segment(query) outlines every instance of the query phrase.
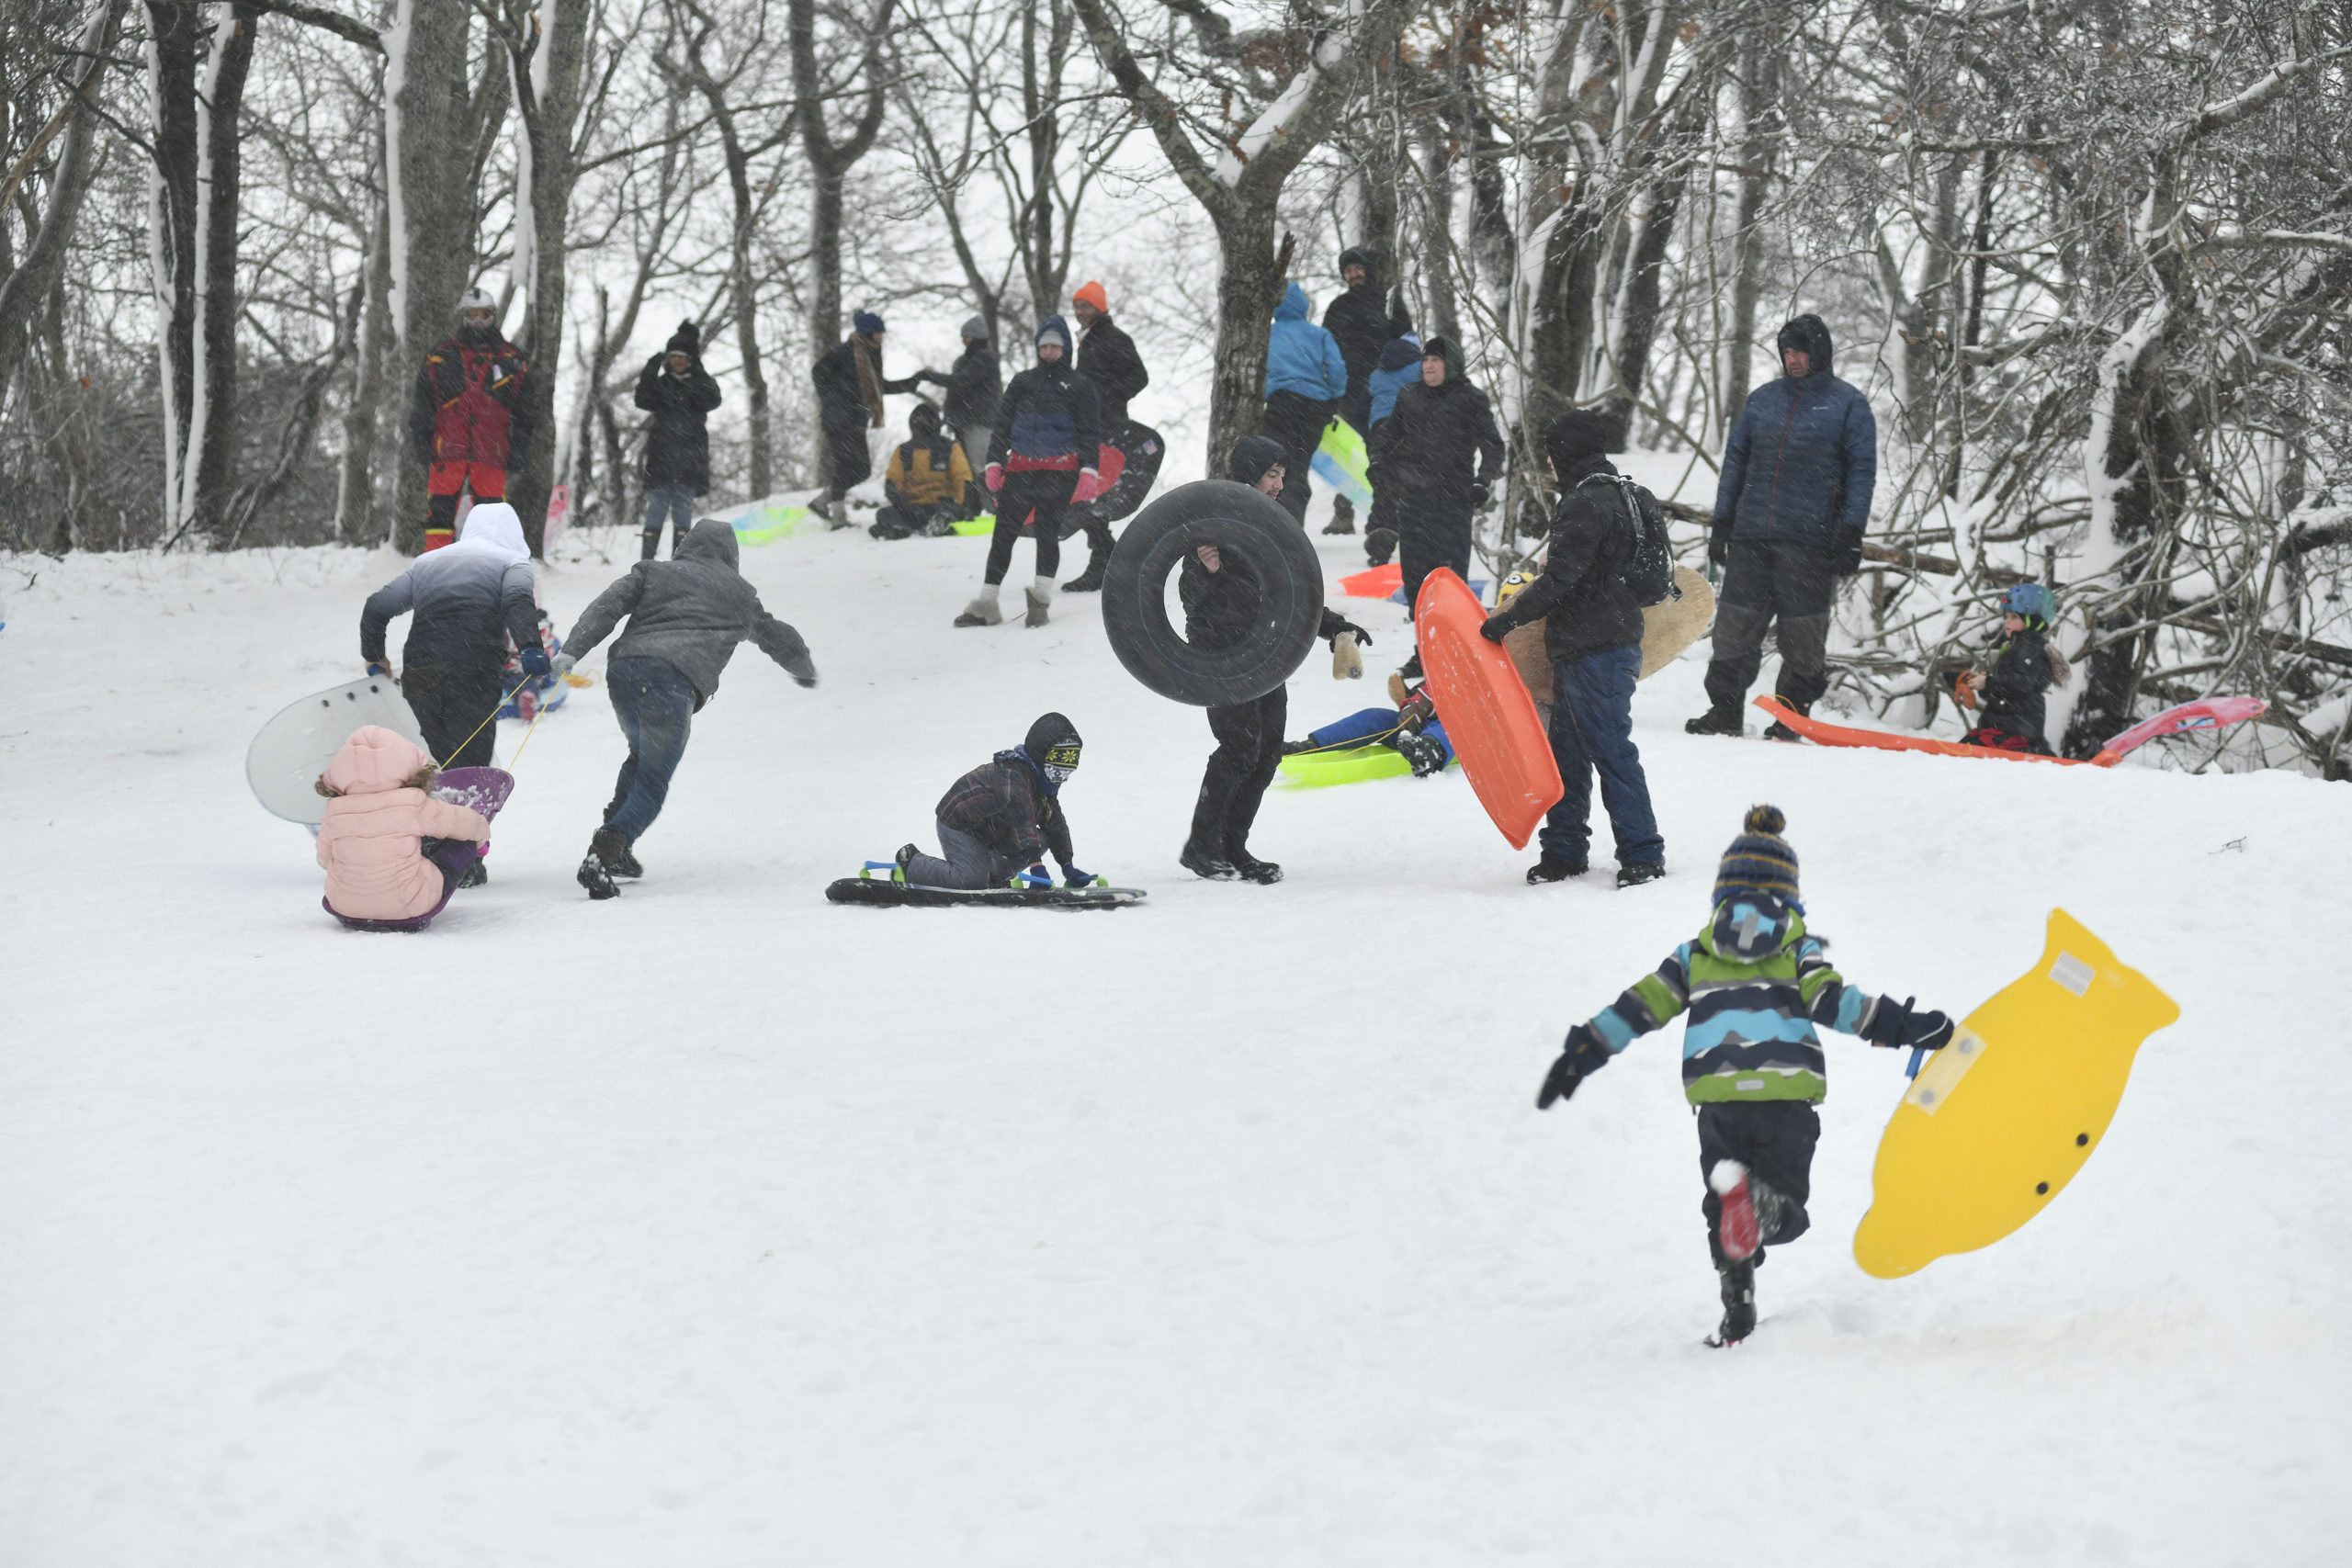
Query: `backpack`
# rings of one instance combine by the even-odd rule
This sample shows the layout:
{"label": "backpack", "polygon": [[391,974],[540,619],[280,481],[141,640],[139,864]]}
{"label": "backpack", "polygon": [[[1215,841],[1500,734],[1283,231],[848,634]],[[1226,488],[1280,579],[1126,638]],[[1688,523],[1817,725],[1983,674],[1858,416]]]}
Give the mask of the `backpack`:
{"label": "backpack", "polygon": [[1634,547],[1620,573],[1621,581],[1639,607],[1645,608],[1682,597],[1674,579],[1673,560],[1665,516],[1652,491],[1622,474],[1593,474],[1582,481],[1581,485],[1606,484],[1618,490],[1635,530]]}

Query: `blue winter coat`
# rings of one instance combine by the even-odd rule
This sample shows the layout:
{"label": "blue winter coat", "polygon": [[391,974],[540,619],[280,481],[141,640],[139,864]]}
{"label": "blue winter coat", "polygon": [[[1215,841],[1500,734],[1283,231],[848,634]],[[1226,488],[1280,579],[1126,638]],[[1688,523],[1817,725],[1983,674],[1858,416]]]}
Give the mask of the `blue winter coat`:
{"label": "blue winter coat", "polygon": [[1421,359],[1419,338],[1408,333],[1394,340],[1383,350],[1378,367],[1368,379],[1370,399],[1369,422],[1375,426],[1390,415],[1401,389],[1419,379]]}
{"label": "blue winter coat", "polygon": [[1291,281],[1270,329],[1265,395],[1270,398],[1278,391],[1288,391],[1314,401],[1336,401],[1347,391],[1347,369],[1339,344],[1329,332],[1311,321],[1309,297],[1296,281]]}
{"label": "blue winter coat", "polygon": [[1782,376],[1751,393],[1726,444],[1713,514],[1716,528],[1729,526],[1737,539],[1783,541],[1827,548],[1839,529],[1866,530],[1875,485],[1875,419],[1863,394],[1831,373],[1828,333],[1815,318],[1802,317],[1790,327],[1808,326],[1814,372],[1801,380]]}

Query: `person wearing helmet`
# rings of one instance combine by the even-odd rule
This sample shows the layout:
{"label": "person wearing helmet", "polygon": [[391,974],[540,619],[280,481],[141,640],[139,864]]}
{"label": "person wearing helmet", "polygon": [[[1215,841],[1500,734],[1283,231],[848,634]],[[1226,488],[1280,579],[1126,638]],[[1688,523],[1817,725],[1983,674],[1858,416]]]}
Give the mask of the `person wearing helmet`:
{"label": "person wearing helmet", "polygon": [[2062,651],[2048,637],[2057,606],[2050,589],[2039,583],[2020,583],[2007,590],[2001,600],[2005,639],[1992,650],[1984,671],[1965,671],[1955,682],[1955,698],[1964,709],[1982,709],[1976,723],[1962,738],[1966,743],[2041,755],[2052,754],[2046,736],[2046,691],[2052,685],[2065,685],[2072,671]]}
{"label": "person wearing helmet", "polygon": [[455,335],[428,351],[416,378],[410,421],[413,454],[428,472],[424,551],[448,547],[455,540],[460,496],[469,494],[474,502],[504,500],[511,457],[526,451],[537,423],[537,409],[528,389],[528,363],[499,331],[497,300],[478,286],[460,298]]}

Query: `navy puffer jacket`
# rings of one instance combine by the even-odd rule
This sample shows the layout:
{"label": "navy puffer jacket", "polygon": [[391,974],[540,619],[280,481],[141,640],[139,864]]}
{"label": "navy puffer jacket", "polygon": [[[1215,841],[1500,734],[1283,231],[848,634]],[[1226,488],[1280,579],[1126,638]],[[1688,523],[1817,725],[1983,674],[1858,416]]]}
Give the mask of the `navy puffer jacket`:
{"label": "navy puffer jacket", "polygon": [[1782,376],[1751,393],[1726,444],[1713,516],[1714,525],[1743,540],[1775,540],[1828,548],[1839,529],[1866,530],[1875,482],[1875,421],[1863,394],[1832,374],[1829,331],[1817,316],[1804,315],[1792,320],[1780,333],[1780,347],[1803,349],[1811,355],[1812,373],[1801,379]]}

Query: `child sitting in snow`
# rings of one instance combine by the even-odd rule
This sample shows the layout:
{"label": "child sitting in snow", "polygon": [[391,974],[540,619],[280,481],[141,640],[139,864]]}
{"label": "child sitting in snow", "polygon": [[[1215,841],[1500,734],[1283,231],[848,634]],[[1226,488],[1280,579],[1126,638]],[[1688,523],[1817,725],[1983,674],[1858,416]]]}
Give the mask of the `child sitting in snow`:
{"label": "child sitting in snow", "polygon": [[1758,806],[1721,859],[1709,924],[1592,1019],[1572,1028],[1538,1095],[1539,1110],[1566,1097],[1634,1040],[1688,1010],[1681,1067],[1686,1097],[1696,1109],[1701,1166],[1708,1187],[1702,1203],[1725,1312],[1713,1344],[1736,1343],[1755,1326],[1754,1272],[1767,1245],[1792,1240],[1807,1228],[1810,1167],[1820,1127],[1815,1106],[1826,1093],[1826,1060],[1815,1026],[1827,1026],[1882,1045],[1939,1049],[1952,1038],[1952,1022],[1942,1013],[1870,995],[1845,981],[1825,956],[1826,940],[1808,932],[1799,897],[1797,855],[1781,837],[1784,815],[1773,806]]}
{"label": "child sitting in snow", "polygon": [[2033,582],[2010,587],[2001,600],[2007,640],[1993,651],[1987,672],[1965,671],[1957,681],[1954,694],[1963,708],[1983,707],[1976,725],[1962,737],[1965,743],[2044,755],[2052,751],[2045,736],[2045,691],[2053,684],[2064,685],[2072,675],[2066,659],[2047,635],[2056,609],[2050,589]]}
{"label": "child sitting in snow", "polygon": [[329,909],[348,919],[403,920],[432,913],[446,903],[490,836],[489,821],[470,809],[435,798],[428,793],[437,768],[422,749],[389,729],[368,725],[351,734],[314,786],[329,801],[316,843],[316,861],[326,871],[325,897]]}
{"label": "child sitting in snow", "polygon": [[1074,866],[1069,826],[1058,801],[1058,792],[1079,765],[1082,743],[1071,722],[1057,713],[1048,713],[1034,722],[1021,746],[997,752],[991,760],[959,778],[939,803],[935,818],[942,855],[925,855],[911,842],[898,851],[893,880],[933,888],[977,889],[1006,886],[1018,872],[1028,886],[1051,886],[1043,861],[1049,849],[1060,866],[1068,887],[1089,886],[1098,879]]}

